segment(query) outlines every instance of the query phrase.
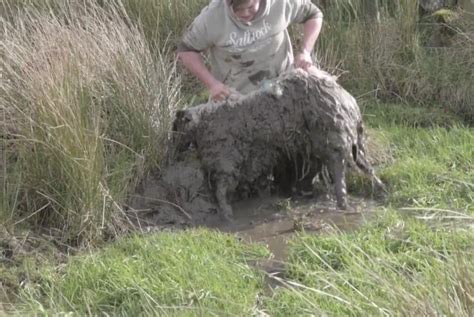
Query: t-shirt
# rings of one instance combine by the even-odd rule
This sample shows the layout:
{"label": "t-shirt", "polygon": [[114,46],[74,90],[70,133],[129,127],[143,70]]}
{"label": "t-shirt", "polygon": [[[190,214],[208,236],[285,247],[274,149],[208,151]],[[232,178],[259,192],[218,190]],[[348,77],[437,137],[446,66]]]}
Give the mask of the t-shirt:
{"label": "t-shirt", "polygon": [[322,11],[308,0],[261,0],[260,9],[253,21],[247,23],[240,20],[235,16],[227,0],[213,0],[202,11],[185,33],[181,42],[178,46],[178,51],[193,51],[200,52],[208,50],[211,71],[218,80],[242,93],[247,93],[258,88],[261,81],[276,77],[293,63],[293,52],[287,28],[291,23],[303,23],[312,18],[322,17]]}

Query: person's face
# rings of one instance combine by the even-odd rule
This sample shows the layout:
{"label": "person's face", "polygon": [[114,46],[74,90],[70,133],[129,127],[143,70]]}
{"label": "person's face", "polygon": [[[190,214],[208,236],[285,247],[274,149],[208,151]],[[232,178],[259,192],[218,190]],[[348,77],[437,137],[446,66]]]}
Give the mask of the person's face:
{"label": "person's face", "polygon": [[241,20],[245,22],[249,22],[253,20],[255,17],[259,9],[260,5],[260,0],[250,0],[246,3],[238,6],[233,7],[234,14]]}

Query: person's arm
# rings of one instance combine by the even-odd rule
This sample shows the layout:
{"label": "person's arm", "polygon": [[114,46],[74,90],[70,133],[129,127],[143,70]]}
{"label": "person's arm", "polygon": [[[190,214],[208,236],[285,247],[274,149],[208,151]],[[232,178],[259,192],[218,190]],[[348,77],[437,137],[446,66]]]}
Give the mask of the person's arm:
{"label": "person's arm", "polygon": [[313,61],[311,56],[311,52],[312,52],[317,39],[320,33],[322,25],[322,17],[317,17],[308,20],[304,23],[303,38],[301,50],[295,56],[295,66],[302,69],[306,70],[313,65]]}
{"label": "person's arm", "polygon": [[181,51],[177,53],[178,58],[185,67],[207,87],[210,93],[211,99],[214,101],[219,101],[223,100],[230,95],[230,89],[221,82],[215,78],[205,65],[202,57],[199,52],[191,51]]}

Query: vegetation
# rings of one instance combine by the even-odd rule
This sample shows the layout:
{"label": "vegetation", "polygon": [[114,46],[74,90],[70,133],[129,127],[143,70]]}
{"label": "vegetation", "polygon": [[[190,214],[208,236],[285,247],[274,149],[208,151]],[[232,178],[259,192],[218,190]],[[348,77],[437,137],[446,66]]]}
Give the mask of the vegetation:
{"label": "vegetation", "polygon": [[263,274],[257,272],[246,265],[246,261],[268,256],[268,252],[263,247],[255,245],[251,246],[242,244],[234,237],[203,230],[197,230],[184,233],[161,233],[157,235],[132,236],[118,242],[97,253],[75,258],[61,272],[50,272],[42,275],[41,288],[30,285],[24,289],[21,295],[26,306],[22,308],[24,312],[41,311],[45,313],[70,312],[81,315],[98,315],[104,313],[127,316],[140,314],[153,315],[200,315],[212,313],[218,315],[250,315],[255,302],[255,297],[263,284]]}
{"label": "vegetation", "polygon": [[[325,12],[324,28],[316,49],[322,67],[340,76],[341,83],[359,98],[373,143],[372,152],[380,175],[389,186],[389,194],[380,218],[354,233],[331,232],[320,236],[301,234],[292,241],[284,287],[268,295],[262,274],[250,266],[250,260],[269,257],[263,247],[243,244],[229,235],[202,230],[129,236],[102,249],[88,249],[133,228],[123,213],[128,198],[143,177],[163,162],[173,111],[202,94],[201,87],[177,70],[174,60],[174,46],[181,32],[208,0],[159,1],[119,0],[110,1],[6,0],[0,4],[0,20],[3,27],[0,98],[0,187],[0,315],[3,307],[13,314],[93,314],[246,315],[268,313],[272,315],[445,315],[470,316],[474,310],[473,237],[473,113],[474,22],[456,8],[419,17],[418,2],[407,0],[347,0],[319,1]],[[361,192],[370,185],[355,176],[349,182],[351,192]],[[7,236],[16,238],[16,252],[25,252],[10,261]],[[32,229],[37,237],[47,231],[48,241],[28,239],[27,231]],[[80,247],[78,255],[70,258],[57,251]],[[433,38],[441,34],[443,38],[434,45]]]}
{"label": "vegetation", "polygon": [[333,315],[344,316],[381,316],[385,315],[418,316],[448,315],[459,316],[471,316],[474,303],[470,297],[474,291],[474,281],[472,240],[474,236],[471,229],[433,227],[417,220],[407,219],[393,213],[389,213],[384,217],[353,234],[335,232],[328,236],[301,235],[292,241],[289,268],[289,279],[283,282],[286,287],[279,289],[273,297],[266,300],[271,316]]}
{"label": "vegetation", "polygon": [[59,7],[61,14],[45,12],[38,9],[18,13],[10,22],[5,22],[6,38],[4,44],[5,56],[2,67],[6,71],[2,88],[2,104],[7,105],[3,110],[6,123],[3,129],[4,164],[3,195],[1,200],[0,219],[16,224],[27,220],[31,223],[62,229],[64,239],[70,244],[96,242],[124,227],[121,220],[121,206],[126,196],[149,169],[157,166],[162,158],[172,115],[179,103],[179,80],[173,63],[169,63],[167,46],[158,55],[153,54],[140,29],[131,22],[121,5],[109,5],[106,10],[89,0],[78,8]]}

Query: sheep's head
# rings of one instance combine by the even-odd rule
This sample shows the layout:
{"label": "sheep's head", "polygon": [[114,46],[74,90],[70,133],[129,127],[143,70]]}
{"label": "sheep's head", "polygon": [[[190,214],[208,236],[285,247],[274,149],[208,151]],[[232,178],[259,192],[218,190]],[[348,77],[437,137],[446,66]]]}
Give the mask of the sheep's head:
{"label": "sheep's head", "polygon": [[183,110],[178,110],[176,113],[176,117],[173,123],[172,128],[173,133],[172,142],[176,151],[179,153],[185,151],[191,147],[195,146],[195,135],[194,131],[196,126],[199,121],[198,116],[192,109],[185,109]]}

